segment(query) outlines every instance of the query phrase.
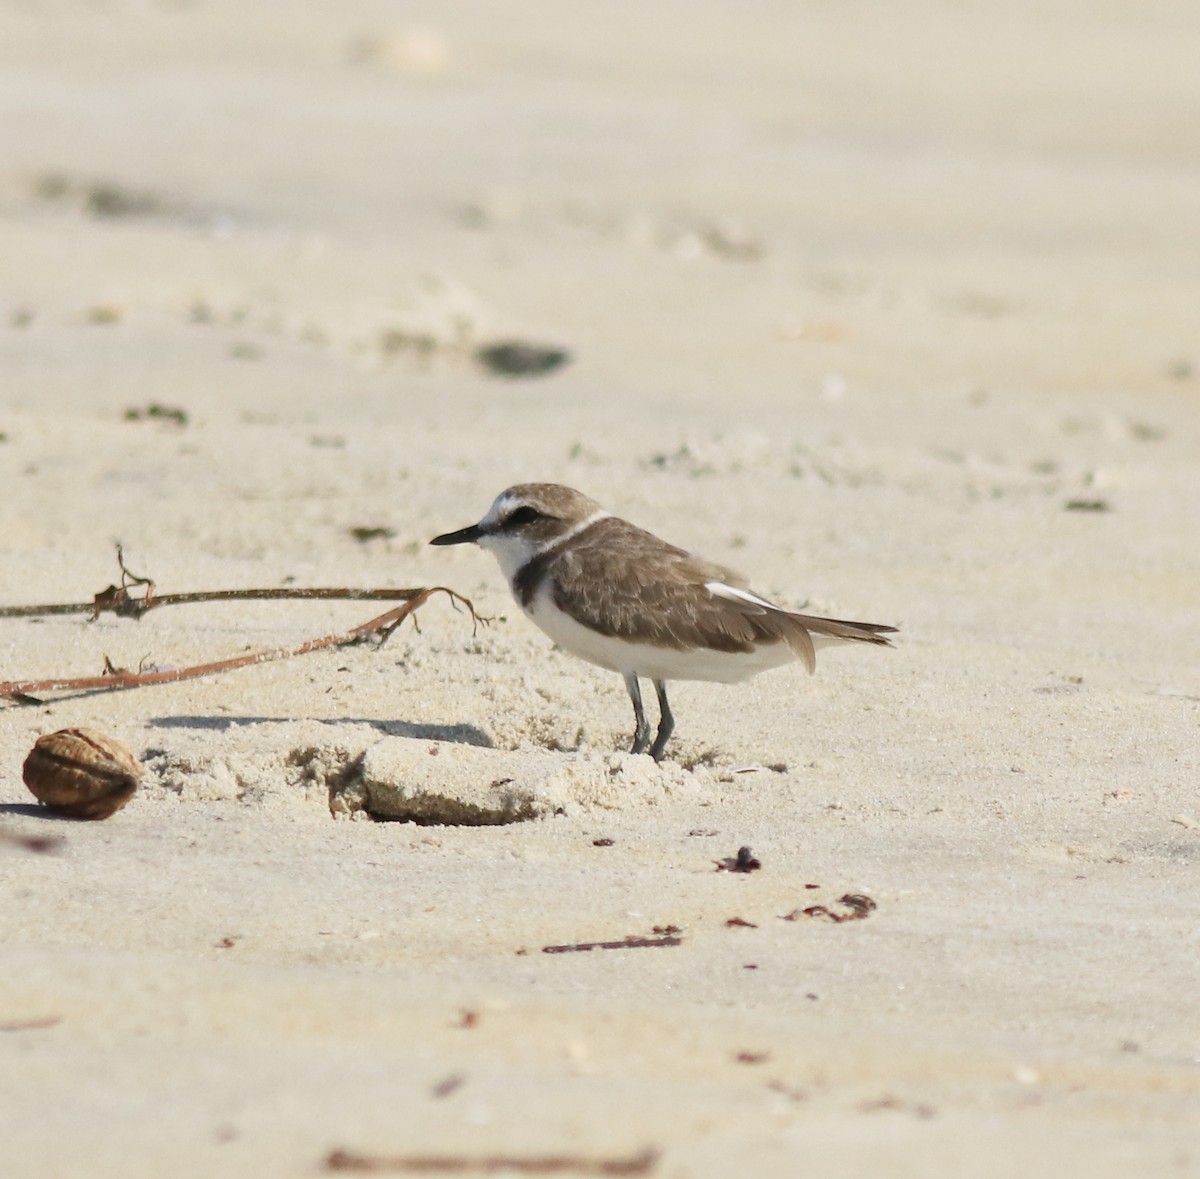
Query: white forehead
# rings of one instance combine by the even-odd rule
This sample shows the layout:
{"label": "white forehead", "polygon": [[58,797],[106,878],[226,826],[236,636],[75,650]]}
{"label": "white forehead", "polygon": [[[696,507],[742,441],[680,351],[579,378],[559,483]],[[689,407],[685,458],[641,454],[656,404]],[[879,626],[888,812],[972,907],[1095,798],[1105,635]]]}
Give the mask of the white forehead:
{"label": "white forehead", "polygon": [[519,506],[522,502],[519,498],[506,491],[498,495],[484,516],[478,523],[485,527],[497,524],[511,513],[513,509]]}

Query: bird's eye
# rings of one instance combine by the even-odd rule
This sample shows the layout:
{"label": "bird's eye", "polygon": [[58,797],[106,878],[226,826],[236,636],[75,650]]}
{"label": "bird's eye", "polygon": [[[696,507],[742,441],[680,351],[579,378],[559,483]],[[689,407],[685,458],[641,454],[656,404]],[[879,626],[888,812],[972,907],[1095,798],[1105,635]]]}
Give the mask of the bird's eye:
{"label": "bird's eye", "polygon": [[527,504],[516,509],[505,518],[503,525],[504,530],[512,530],[520,528],[542,517],[543,513]]}

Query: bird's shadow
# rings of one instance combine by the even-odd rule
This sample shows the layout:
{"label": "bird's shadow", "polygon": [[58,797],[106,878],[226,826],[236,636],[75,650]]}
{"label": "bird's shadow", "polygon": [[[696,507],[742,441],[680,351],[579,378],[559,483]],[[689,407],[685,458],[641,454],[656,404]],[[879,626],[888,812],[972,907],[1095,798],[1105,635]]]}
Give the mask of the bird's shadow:
{"label": "bird's shadow", "polygon": [[148,726],[153,729],[169,729],[226,731],[243,726],[293,723],[303,719],[315,719],[317,723],[334,727],[349,725],[367,725],[383,735],[418,740],[433,740],[488,748],[495,747],[491,737],[481,729],[469,724],[435,724],[353,717],[319,718],[185,714],[148,718]]}

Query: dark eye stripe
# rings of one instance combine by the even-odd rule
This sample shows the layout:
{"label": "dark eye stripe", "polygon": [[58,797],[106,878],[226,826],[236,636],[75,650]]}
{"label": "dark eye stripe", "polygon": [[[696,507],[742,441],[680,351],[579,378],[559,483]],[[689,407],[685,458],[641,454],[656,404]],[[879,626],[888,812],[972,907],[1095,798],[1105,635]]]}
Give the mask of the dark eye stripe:
{"label": "dark eye stripe", "polygon": [[516,509],[506,517],[502,524],[502,529],[506,531],[518,529],[542,517],[543,513],[527,504]]}

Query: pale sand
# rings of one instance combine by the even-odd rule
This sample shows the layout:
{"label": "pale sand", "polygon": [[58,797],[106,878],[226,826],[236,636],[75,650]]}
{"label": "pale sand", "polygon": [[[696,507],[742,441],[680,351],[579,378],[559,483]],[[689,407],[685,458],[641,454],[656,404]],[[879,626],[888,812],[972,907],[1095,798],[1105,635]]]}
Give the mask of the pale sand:
{"label": "pale sand", "polygon": [[[320,1173],[327,1152],[613,1159],[656,1148],[658,1176],[1144,1176],[1200,1174],[1200,235],[1200,10],[1190,3],[681,4],[255,4],[112,2],[0,6],[0,603],[84,600],[114,579],[113,540],[167,592],[255,585],[452,585],[498,621],[477,633],[442,601],[380,651],[358,646],[188,684],[0,708],[0,828],[64,840],[52,856],[0,842],[0,1170],[7,1176],[288,1176]],[[555,651],[513,608],[487,555],[427,548],[430,535],[474,521],[505,484],[531,478],[567,481],[668,538],[751,573],[755,588],[798,606],[902,626],[898,650],[828,652],[814,680],[791,668],[738,687],[677,684],[671,765],[613,755],[633,728],[621,681]],[[372,605],[183,606],[133,621],[0,620],[4,678],[94,673],[102,662],[180,664],[303,639],[365,621]],[[33,810],[19,768],[37,734],[73,724],[103,729],[146,759],[146,786],[124,811],[100,824],[57,822]],[[345,771],[364,751],[375,778],[448,818],[539,816],[509,826],[370,823],[363,785]],[[473,345],[509,337],[568,347],[572,363],[538,381],[491,378],[468,358]],[[546,955],[542,946],[648,936],[655,926],[681,928],[681,946]],[[779,919],[853,891],[879,906],[862,922]],[[186,409],[187,427],[123,418],[153,402]],[[755,875],[715,871],[744,844],[763,861]],[[393,539],[355,542],[354,526],[390,527]]]}

